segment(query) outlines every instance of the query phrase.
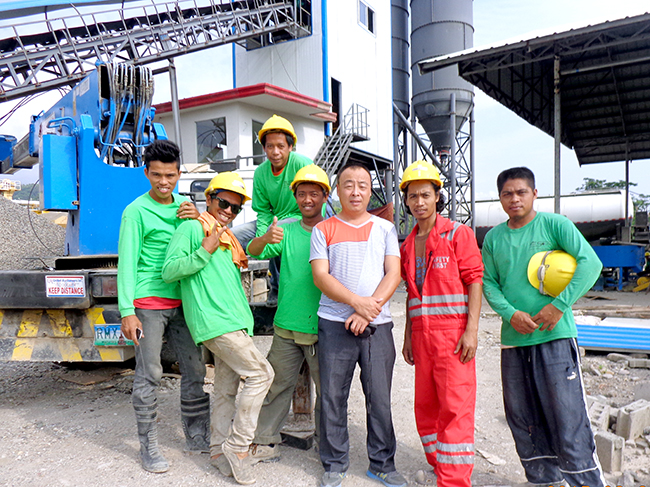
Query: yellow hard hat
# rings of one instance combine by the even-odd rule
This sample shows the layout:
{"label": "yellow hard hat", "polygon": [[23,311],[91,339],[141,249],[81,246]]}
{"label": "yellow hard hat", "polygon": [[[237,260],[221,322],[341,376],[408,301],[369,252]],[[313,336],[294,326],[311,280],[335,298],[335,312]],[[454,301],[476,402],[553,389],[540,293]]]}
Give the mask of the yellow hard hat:
{"label": "yellow hard hat", "polygon": [[218,174],[211,180],[209,185],[205,191],[206,196],[217,190],[227,190],[244,196],[243,203],[252,199],[248,196],[244,182],[240,175],[236,173],[227,171],[228,172],[222,172]]}
{"label": "yellow hard hat", "polygon": [[534,254],[529,261],[527,272],[529,282],[534,287],[542,294],[554,297],[556,297],[564,290],[571,280],[575,272],[577,265],[575,258],[566,252],[559,250],[544,251]]}
{"label": "yellow hard hat", "polygon": [[434,165],[424,160],[418,160],[407,167],[404,171],[401,182],[399,187],[401,191],[406,191],[406,187],[413,181],[430,181],[437,186],[441,188],[443,184],[440,178],[440,174]]}
{"label": "yellow hard hat", "polygon": [[292,125],[288,120],[275,114],[266,121],[261,129],[258,134],[258,138],[261,144],[263,136],[270,132],[281,132],[285,133],[289,135],[293,138],[293,145],[295,146],[297,142],[297,137],[294,129]]}
{"label": "yellow hard hat", "polygon": [[312,183],[319,184],[330,192],[331,190],[328,177],[324,170],[315,164],[311,164],[303,167],[297,172],[291,185],[292,191],[295,191],[296,186],[301,183]]}

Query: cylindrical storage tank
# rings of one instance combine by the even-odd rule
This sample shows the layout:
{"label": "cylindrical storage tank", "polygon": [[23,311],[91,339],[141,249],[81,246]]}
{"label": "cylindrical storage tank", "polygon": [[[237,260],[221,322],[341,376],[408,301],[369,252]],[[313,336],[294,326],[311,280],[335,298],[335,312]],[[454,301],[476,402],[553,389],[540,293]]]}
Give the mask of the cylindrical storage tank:
{"label": "cylindrical storage tank", "polygon": [[411,0],[411,63],[413,78],[413,92],[412,105],[419,122],[425,130],[436,149],[450,145],[451,136],[450,129],[450,95],[455,92],[456,106],[456,131],[458,131],[469,117],[473,104],[473,86],[458,76],[457,66],[452,66],[422,75],[419,72],[417,63],[423,60],[471,48],[473,44],[473,0]]}
{"label": "cylindrical storage tank", "polygon": [[392,69],[393,101],[407,119],[409,116],[410,99],[409,86],[409,80],[410,76],[409,65],[409,44],[408,37],[409,21],[408,0],[391,0],[391,23],[392,45]]}

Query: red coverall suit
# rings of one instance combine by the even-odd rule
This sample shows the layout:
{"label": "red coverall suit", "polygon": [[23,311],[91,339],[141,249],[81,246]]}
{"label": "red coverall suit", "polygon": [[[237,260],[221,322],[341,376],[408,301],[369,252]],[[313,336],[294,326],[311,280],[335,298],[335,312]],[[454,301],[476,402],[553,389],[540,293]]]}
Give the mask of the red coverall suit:
{"label": "red coverall suit", "polygon": [[466,328],[468,317],[468,285],[482,282],[483,264],[475,237],[469,228],[438,215],[426,243],[426,269],[421,296],[415,281],[416,261],[414,241],[418,231],[417,225],[401,246],[402,276],[407,283],[408,299],[408,312],[412,325],[412,348],[415,367],[415,415],[417,425],[428,463],[433,465],[439,487],[457,486],[470,487],[474,460],[474,425],[476,394],[476,376],[474,359],[464,364],[460,360],[460,353],[453,354],[458,342]]}

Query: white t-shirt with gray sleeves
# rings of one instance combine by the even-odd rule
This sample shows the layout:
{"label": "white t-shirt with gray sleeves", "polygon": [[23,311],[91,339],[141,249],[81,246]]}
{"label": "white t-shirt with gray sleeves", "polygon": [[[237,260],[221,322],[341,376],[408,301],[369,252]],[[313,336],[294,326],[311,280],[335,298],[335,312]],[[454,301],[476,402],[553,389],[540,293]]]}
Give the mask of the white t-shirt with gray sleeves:
{"label": "white t-shirt with gray sleeves", "polygon": [[[385,256],[400,256],[396,228],[389,222],[372,214],[370,219],[358,226],[350,224],[335,216],[320,223],[312,230],[310,261],[322,259],[329,261],[329,273],[349,290],[360,296],[372,296],[385,275]],[[318,316],[327,320],[344,322],[354,313],[354,309],[349,305],[335,301],[323,294],[320,301]],[[389,302],[386,302],[377,318],[371,323],[375,324],[384,324],[392,321]]]}

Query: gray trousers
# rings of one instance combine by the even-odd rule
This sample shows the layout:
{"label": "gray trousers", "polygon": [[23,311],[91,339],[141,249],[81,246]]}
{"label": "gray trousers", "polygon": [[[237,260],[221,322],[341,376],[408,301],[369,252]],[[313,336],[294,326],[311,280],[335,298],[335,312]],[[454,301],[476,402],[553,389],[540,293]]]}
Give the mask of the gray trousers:
{"label": "gray trousers", "polygon": [[[242,329],[213,338],[202,343],[213,353],[215,362],[214,399],[211,420],[211,436],[210,447],[212,456],[222,453],[222,445],[226,442],[231,449],[242,453],[248,451],[256,430],[260,409],[273,380],[274,374],[272,367],[255,346],[251,337]],[[243,386],[238,394],[240,382],[243,378]]]}
{"label": "gray trousers", "polygon": [[530,483],[549,485],[566,480],[569,485],[600,487],[607,484],[603,477],[596,453],[595,443],[585,403],[578,349],[574,339],[559,339],[537,345],[503,349],[501,353],[503,392],[506,418],[512,432],[520,459]]}
{"label": "gray trousers", "polygon": [[134,406],[150,406],[156,402],[156,390],[160,383],[163,371],[161,363],[161,353],[164,336],[174,350],[179,363],[181,375],[181,400],[192,400],[208,397],[204,390],[205,367],[200,347],[196,346],[187,327],[183,314],[182,307],[163,310],[136,309],[135,314],[142,323],[143,329],[143,336],[139,341],[140,345],[135,347],[136,368],[133,384],[132,401]]}
{"label": "gray trousers", "polygon": [[285,422],[289,412],[293,395],[303,361],[307,361],[316,391],[315,420],[315,437],[317,442],[319,438],[320,422],[320,387],[318,357],[318,343],[309,346],[296,344],[294,340],[286,339],[274,334],[272,343],[267,358],[275,373],[275,378],[264,401],[259,417],[254,443],[263,445],[276,444],[282,441],[280,431]]}
{"label": "gray trousers", "polygon": [[337,322],[319,318],[319,361],[322,399],[321,420],[320,456],[325,471],[346,472],[349,466],[349,438],[347,421],[348,401],[352,379],[357,363],[361,369],[360,378],[366,401],[367,423],[367,448],[370,466],[375,471],[388,473],[396,470],[394,461],[396,442],[391,413],[391,390],[393,370],[396,355],[392,332],[393,322],[378,325],[375,334],[364,339],[354,336],[346,330],[343,322]]}

